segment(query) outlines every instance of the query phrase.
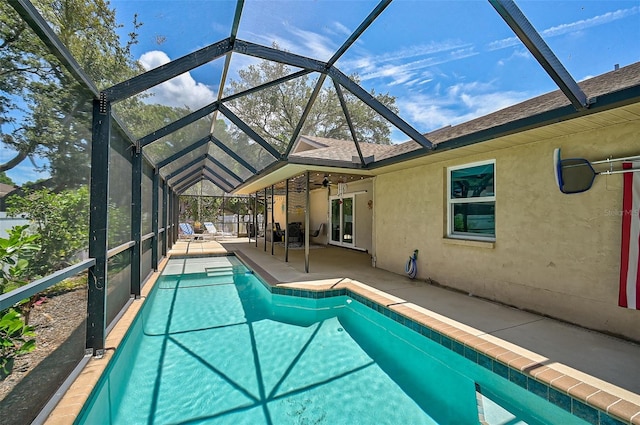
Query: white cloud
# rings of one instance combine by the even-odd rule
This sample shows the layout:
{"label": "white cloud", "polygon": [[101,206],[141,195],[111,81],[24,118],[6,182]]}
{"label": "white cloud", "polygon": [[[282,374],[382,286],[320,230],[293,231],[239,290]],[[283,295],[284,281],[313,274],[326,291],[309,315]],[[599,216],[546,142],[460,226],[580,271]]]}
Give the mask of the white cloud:
{"label": "white cloud", "polygon": [[[215,93],[206,85],[195,81],[188,71],[149,90],[154,95],[145,99],[145,102],[176,107],[188,107],[193,110],[201,107],[215,100]],[[151,51],[143,54],[139,60],[143,67],[147,70],[156,68],[171,61],[167,54],[161,51]]]}
{"label": "white cloud", "polygon": [[[633,6],[635,7],[610,12],[587,19],[575,21],[575,22],[554,26],[546,29],[539,32],[542,37],[547,38],[565,34],[578,32],[589,28],[605,24],[640,13],[640,6]],[[487,45],[487,50],[496,50],[520,44],[518,37],[510,37],[504,39],[493,41]]]}
{"label": "white cloud", "polygon": [[475,82],[471,83],[461,83],[452,85],[446,88],[443,94],[438,94],[439,88],[428,94],[414,93],[397,101],[401,116],[406,117],[408,121],[418,128],[422,132],[432,131],[447,125],[456,125],[510,106],[529,98],[527,93],[512,91],[498,91],[492,83]]}
{"label": "white cloud", "polygon": [[378,61],[376,57],[372,57],[367,59],[360,58],[361,64],[367,65],[356,71],[360,72],[362,81],[372,80],[381,78],[391,80],[388,84],[389,86],[406,84],[411,82],[418,78],[430,78],[432,74],[426,69],[442,64],[474,56],[479,54],[471,47],[449,51],[437,56],[429,57],[409,62],[397,64],[383,63],[387,60]]}
{"label": "white cloud", "polygon": [[328,33],[333,34],[345,36],[349,37],[352,33],[352,31],[344,25],[338,21],[334,21],[326,29]]}

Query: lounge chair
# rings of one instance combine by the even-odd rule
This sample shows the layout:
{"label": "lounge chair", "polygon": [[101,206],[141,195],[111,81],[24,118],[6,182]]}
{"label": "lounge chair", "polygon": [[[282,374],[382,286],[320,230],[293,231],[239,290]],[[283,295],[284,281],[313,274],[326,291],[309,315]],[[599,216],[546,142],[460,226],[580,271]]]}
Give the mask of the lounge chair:
{"label": "lounge chair", "polygon": [[222,236],[222,232],[218,232],[217,228],[215,226],[212,222],[204,222],[203,224],[206,230],[206,234],[205,232],[204,235],[209,238],[214,238],[218,236]]}
{"label": "lounge chair", "polygon": [[179,229],[180,231],[178,236],[180,240],[181,239],[193,240],[197,237],[192,226],[188,223],[179,223]]}

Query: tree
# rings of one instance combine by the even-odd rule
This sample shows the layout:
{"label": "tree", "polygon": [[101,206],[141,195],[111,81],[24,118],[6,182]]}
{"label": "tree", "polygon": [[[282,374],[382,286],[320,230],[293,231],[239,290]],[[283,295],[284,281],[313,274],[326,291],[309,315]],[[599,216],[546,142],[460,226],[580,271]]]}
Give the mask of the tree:
{"label": "tree", "polygon": [[88,220],[89,196],[87,187],[82,187],[76,190],[69,190],[57,193],[44,189],[33,191],[27,191],[23,196],[13,195],[7,201],[7,212],[11,215],[23,214],[32,222],[31,231],[39,235],[40,250],[33,257],[29,263],[27,276],[31,278],[45,275],[69,265],[72,261],[73,256],[86,247],[88,240]]}
{"label": "tree", "polygon": [[[0,166],[0,172],[8,171],[29,157],[35,165],[35,157],[46,158],[45,165],[39,166],[53,175],[48,185],[59,190],[85,183],[89,176],[88,152],[91,129],[92,101],[85,88],[80,85],[48,50],[17,13],[6,1],[0,4],[0,121],[4,123],[1,143],[16,154]],[[142,70],[131,55],[130,48],[136,41],[138,24],[134,16],[134,31],[129,34],[129,39],[123,46],[115,30],[119,27],[115,18],[115,12],[106,0],[68,0],[61,2],[35,0],[34,4],[99,89],[129,78]]]}
{"label": "tree", "polygon": [[0,172],[0,183],[9,185],[14,186],[15,186],[15,184],[13,180],[8,176],[7,176],[5,172]]}
{"label": "tree", "polygon": [[[308,74],[266,89],[239,98],[229,103],[229,108],[254,130],[280,152],[284,152],[310,98],[314,88]],[[306,135],[349,140],[353,139],[334,87],[327,80],[320,91],[312,109],[305,122],[302,133]],[[391,130],[388,122],[369,107],[347,91],[343,90],[346,104],[355,128],[356,136],[359,142],[386,144],[390,143]],[[238,93],[293,73],[291,68],[285,64],[263,60],[258,63],[239,71],[239,79],[229,81],[232,93]],[[399,111],[395,105],[395,97],[387,94],[376,94],[373,90],[370,94],[394,112]],[[240,135],[238,129],[230,129],[236,144],[245,145],[249,143],[248,137]],[[359,83],[357,74],[350,77],[354,82]]]}

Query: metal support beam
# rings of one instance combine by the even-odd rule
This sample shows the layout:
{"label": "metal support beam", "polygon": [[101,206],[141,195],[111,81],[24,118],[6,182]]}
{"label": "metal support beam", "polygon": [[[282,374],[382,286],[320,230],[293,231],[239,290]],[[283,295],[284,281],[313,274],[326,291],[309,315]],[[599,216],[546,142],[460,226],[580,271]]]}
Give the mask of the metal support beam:
{"label": "metal support beam", "polygon": [[88,283],[86,348],[92,349],[94,355],[101,355],[105,349],[106,327],[106,302],[108,249],[107,243],[109,192],[109,158],[111,130],[111,106],[109,102],[93,101],[93,110],[90,196],[89,257],[95,259],[95,265],[89,268]]}
{"label": "metal support beam", "polygon": [[305,177],[305,193],[306,197],[305,202],[305,233],[304,237],[305,241],[305,272],[309,274],[309,238],[310,216],[310,172],[306,170]]}
{"label": "metal support beam", "polygon": [[256,190],[255,195],[255,207],[253,212],[254,226],[255,247],[257,248],[258,243],[259,225],[258,220],[257,222],[258,206],[258,193]]}
{"label": "metal support beam", "polygon": [[326,64],[320,61],[288,52],[238,39],[237,39],[233,47],[234,52],[281,63],[308,70],[319,72],[324,72],[326,69]]}
{"label": "metal support beam", "polygon": [[288,262],[289,248],[289,236],[288,232],[289,228],[288,224],[289,222],[289,179],[286,179],[285,182],[285,244],[284,242],[285,250],[285,262]]}
{"label": "metal support beam", "polygon": [[298,123],[292,134],[291,138],[284,154],[283,155],[284,159],[288,157],[298,137],[315,102],[325,80],[326,76],[325,74],[321,74],[317,82]]}
{"label": "metal support beam", "polygon": [[271,185],[271,230],[270,234],[271,240],[271,255],[274,255],[274,240],[275,238],[273,233],[275,230],[275,226],[274,205],[274,185]]}
{"label": "metal support beam", "polygon": [[198,165],[203,166],[205,156],[201,156],[203,157],[198,157],[194,159],[188,163],[182,166],[178,169],[166,176],[165,177],[166,181],[170,183],[171,187],[172,186],[176,183],[174,183],[168,181],[179,175],[185,171],[191,168],[195,165]]}
{"label": "metal support beam", "polygon": [[172,197],[173,199],[174,206],[173,207],[173,221],[172,225],[173,233],[173,242],[175,245],[175,243],[178,239],[178,235],[179,231],[178,228],[180,207],[179,202],[179,197],[178,193],[174,192]]}
{"label": "metal support beam", "polygon": [[[244,4],[244,0],[238,0],[236,4],[236,8],[230,34],[230,42],[232,46],[235,42]],[[217,99],[218,103],[222,98],[225,85],[232,56],[232,52],[230,52],[225,55],[225,61],[219,86]],[[210,128],[210,133],[213,134],[215,129],[215,124],[217,120],[217,110],[213,115]]]}
{"label": "metal support beam", "polygon": [[232,150],[214,136],[211,137],[212,142],[231,157],[248,170],[253,174],[257,174],[257,170],[247,162],[239,156]]}
{"label": "metal support beam", "polygon": [[199,175],[195,175],[193,176],[188,180],[183,183],[180,187],[176,187],[176,194],[181,195],[190,187],[202,180],[205,180],[206,178],[204,175],[200,174]]}
{"label": "metal support beam", "polygon": [[170,233],[170,219],[168,205],[169,205],[168,200],[169,197],[168,192],[168,184],[163,179],[162,190],[163,188],[162,205],[162,212],[164,232],[163,235],[162,254],[164,258],[167,255],[169,243]]}
{"label": "metal support beam", "polygon": [[264,228],[264,252],[266,252],[267,248],[267,236],[268,212],[267,193],[267,189],[265,186],[264,191],[264,210],[265,210],[263,222]]}
{"label": "metal support beam", "polygon": [[230,176],[234,179],[240,184],[244,182],[244,180],[238,176],[232,171],[219,161],[212,156],[208,154],[207,153],[206,159],[210,160],[212,163],[218,167],[224,172]]}
{"label": "metal support beam", "polygon": [[327,68],[333,66],[337,61],[371,24],[385,9],[391,2],[393,0],[382,0],[343,44],[326,64]]}
{"label": "metal support beam", "polygon": [[140,146],[144,147],[184,127],[218,110],[218,102],[214,102],[201,108],[159,129],[158,129],[139,139]]}
{"label": "metal support beam", "polygon": [[211,141],[210,136],[207,136],[177,152],[173,154],[169,157],[157,163],[156,166],[159,170],[160,169],[181,158],[182,157],[207,144]]}
{"label": "metal support beam", "polygon": [[158,269],[158,257],[160,240],[159,237],[159,217],[162,212],[159,206],[160,202],[159,197],[159,193],[160,187],[159,182],[160,178],[157,167],[156,169],[155,167],[152,179],[152,231],[154,235],[152,243],[152,254],[151,263],[152,270],[157,271]]}
{"label": "metal support beam", "polygon": [[589,103],[584,93],[576,82],[522,12],[512,0],[489,0],[490,3],[532,54],[569,100],[578,111],[589,108]]}
{"label": "metal support beam", "polygon": [[356,132],[351,119],[349,111],[347,107],[341,87],[334,81],[334,85],[346,120],[351,134],[362,166],[365,167],[366,165],[363,155],[360,148],[359,143]]}
{"label": "metal support beam", "polygon": [[26,0],[9,0],[9,3],[46,46],[51,53],[55,56],[73,77],[77,81],[96,98],[99,96],[99,91],[92,80],[84,71],[64,44],[55,33],[51,27],[47,22],[40,14],[30,1]]}
{"label": "metal support beam", "polygon": [[230,193],[234,190],[234,186],[230,184],[223,178],[211,168],[205,165],[204,171],[210,175],[206,176],[210,179],[209,180],[225,192]]}
{"label": "metal support beam", "polygon": [[344,74],[333,66],[328,72],[330,77],[341,85],[392,124],[405,134],[425,148],[433,149],[433,144],[425,137],[411,126],[390,110],[373,96],[351,80]]}
{"label": "metal support beam", "polygon": [[175,182],[172,185],[176,192],[181,194],[185,188],[186,188],[194,183],[191,182],[194,176],[203,177],[203,167],[198,166],[198,167],[190,171]]}
{"label": "metal support beam", "polygon": [[216,43],[210,45],[139,75],[121,83],[115,85],[103,91],[107,100],[114,102],[130,97],[173,78],[220,57],[233,50],[229,37]]}
{"label": "metal support beam", "polygon": [[142,215],[142,180],[143,168],[141,151],[136,151],[133,156],[132,166],[131,197],[132,195],[131,215],[131,239],[134,243],[131,252],[131,282],[130,293],[137,298],[140,298],[141,288],[141,278],[142,244],[141,237]]}
{"label": "metal support beam", "polygon": [[279,152],[265,140],[259,135],[249,126],[224,105],[220,105],[219,110],[242,131],[253,140],[259,144],[270,154],[276,159],[279,159],[281,156]]}

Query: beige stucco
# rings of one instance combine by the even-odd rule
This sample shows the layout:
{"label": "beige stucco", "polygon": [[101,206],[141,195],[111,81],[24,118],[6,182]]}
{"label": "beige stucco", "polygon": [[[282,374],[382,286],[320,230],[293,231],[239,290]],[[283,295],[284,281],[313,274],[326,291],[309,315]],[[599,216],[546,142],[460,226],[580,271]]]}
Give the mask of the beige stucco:
{"label": "beige stucco", "polygon": [[[441,284],[473,294],[544,314],[595,329],[620,335],[640,341],[640,311],[617,307],[621,229],[622,175],[598,176],[590,190],[579,194],[561,194],[555,182],[552,158],[553,148],[562,147],[562,157],[584,157],[592,161],[612,157],[640,154],[640,121],[637,117],[610,125],[605,123],[597,128],[579,128],[570,134],[554,130],[560,124],[520,134],[535,141],[511,147],[508,139],[493,141],[500,149],[479,153],[481,149],[460,150],[456,158],[451,160],[452,153],[445,153],[447,160],[393,171],[377,176],[375,182],[375,239],[377,267],[404,274],[404,265],[414,249],[418,249],[418,279],[430,278]],[[496,159],[496,243],[467,243],[446,238],[446,167],[491,159]]]}

